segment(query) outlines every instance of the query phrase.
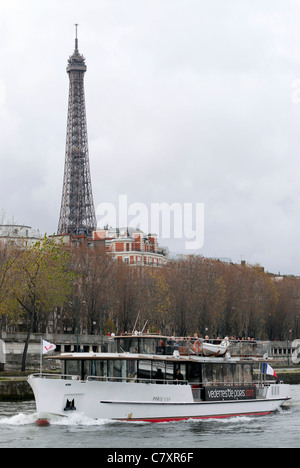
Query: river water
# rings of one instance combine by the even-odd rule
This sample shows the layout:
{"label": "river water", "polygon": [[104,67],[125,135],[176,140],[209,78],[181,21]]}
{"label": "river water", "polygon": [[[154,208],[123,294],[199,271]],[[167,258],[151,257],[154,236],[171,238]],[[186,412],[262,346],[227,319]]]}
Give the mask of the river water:
{"label": "river water", "polygon": [[151,423],[115,422],[107,420],[95,421],[73,413],[70,419],[51,419],[49,427],[39,427],[35,426],[36,416],[35,402],[5,403],[0,403],[0,448],[132,448],[150,448],[154,450],[167,448],[172,450],[190,448],[257,448],[261,447],[270,448],[300,448],[300,385],[291,387],[292,400],[278,412],[269,416],[257,417],[237,417],[220,420],[192,420],[181,422],[161,423],[155,424]]}

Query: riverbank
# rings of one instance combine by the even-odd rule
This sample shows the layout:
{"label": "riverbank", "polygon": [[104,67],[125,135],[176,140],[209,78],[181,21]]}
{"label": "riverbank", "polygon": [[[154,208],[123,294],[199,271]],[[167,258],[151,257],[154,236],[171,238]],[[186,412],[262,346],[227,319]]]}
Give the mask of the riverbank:
{"label": "riverbank", "polygon": [[282,381],[287,384],[296,385],[300,384],[300,369],[298,368],[285,368],[283,369],[275,369],[275,371],[277,375],[279,380]]}
{"label": "riverbank", "polygon": [[34,396],[32,390],[27,381],[27,378],[8,378],[2,379],[0,376],[0,401],[18,401],[33,400]]}

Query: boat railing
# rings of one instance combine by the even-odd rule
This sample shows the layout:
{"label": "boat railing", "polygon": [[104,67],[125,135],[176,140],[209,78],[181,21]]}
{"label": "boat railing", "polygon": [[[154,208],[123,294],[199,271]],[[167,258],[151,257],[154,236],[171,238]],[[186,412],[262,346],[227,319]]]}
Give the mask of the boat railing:
{"label": "boat railing", "polygon": [[88,376],[86,381],[98,381],[107,382],[130,383],[138,383],[153,384],[176,385],[188,385],[189,383],[188,381],[184,380],[177,380],[155,379],[146,378],[128,377],[121,377],[99,376]]}
{"label": "boat railing", "polygon": [[[253,383],[255,386],[259,388],[259,387],[263,388],[268,387],[275,384],[278,384],[278,382],[277,382],[273,380],[254,380]],[[283,381],[279,382],[279,383],[283,383],[281,382]]]}
{"label": "boat railing", "polygon": [[[221,345],[223,340],[219,339],[207,339],[191,337],[170,337],[166,343],[166,348],[160,347],[157,354],[165,354],[170,355],[177,351],[181,356],[188,355],[203,356],[203,344]],[[255,357],[260,358],[268,356],[268,343],[259,341],[239,340],[229,340],[228,353],[233,357]]]}
{"label": "boat railing", "polygon": [[76,380],[80,380],[80,376],[78,375],[59,374],[49,373],[35,373],[37,374],[33,374],[29,375],[29,379],[37,378],[48,379],[67,380],[71,380],[75,381]]}
{"label": "boat railing", "polygon": [[[100,381],[104,382],[139,383],[153,384],[176,385],[187,385],[190,383],[185,380],[177,380],[155,379],[145,378],[127,377],[121,377],[99,376],[87,376],[83,381]],[[82,380],[79,375],[58,374],[42,373],[37,373],[29,375],[29,379],[39,378],[44,379],[70,380],[75,381],[80,381]]]}
{"label": "boat railing", "polygon": [[[84,381],[95,381],[112,382],[139,383],[154,384],[177,385],[190,385],[194,391],[195,390],[209,386],[221,387],[228,386],[236,387],[247,386],[255,386],[258,388],[264,388],[274,384],[274,380],[254,380],[250,382],[209,381],[201,382],[196,382],[184,380],[158,379],[142,378],[138,378],[134,376],[122,377],[98,376],[88,376]],[[43,373],[29,374],[29,379],[39,378],[46,379],[68,380],[75,381],[80,381],[81,377],[78,375]]]}

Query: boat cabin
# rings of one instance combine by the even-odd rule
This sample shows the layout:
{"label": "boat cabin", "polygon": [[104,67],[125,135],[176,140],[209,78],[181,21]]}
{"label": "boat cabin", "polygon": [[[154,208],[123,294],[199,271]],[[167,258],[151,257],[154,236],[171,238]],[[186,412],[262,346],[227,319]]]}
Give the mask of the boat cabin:
{"label": "boat cabin", "polygon": [[[99,354],[85,353],[60,354],[59,359],[63,362],[63,374],[82,381],[95,380],[111,382],[180,385],[191,385],[195,401],[205,399],[206,390],[215,386],[227,388],[231,386],[253,387],[253,363],[246,361],[242,362],[215,358],[203,358],[187,356],[178,357],[174,356],[143,355],[130,353],[114,354],[105,353]],[[50,355],[48,359],[58,358]]]}
{"label": "boat cabin", "polygon": [[[253,368],[255,361],[248,356],[263,352],[253,345],[250,350],[249,343],[243,343],[235,349],[230,342],[230,355],[206,357],[195,351],[194,342],[189,338],[176,338],[157,335],[141,335],[136,334],[114,337],[112,352],[106,353],[66,353],[59,356],[48,356],[47,359],[59,359],[62,363],[62,371],[66,379],[71,377],[77,380],[86,381],[94,380],[107,382],[161,384],[174,385],[191,385],[195,401],[206,399],[212,394],[214,388],[223,389],[236,389],[237,386],[255,395]],[[235,355],[231,354],[233,348]]]}

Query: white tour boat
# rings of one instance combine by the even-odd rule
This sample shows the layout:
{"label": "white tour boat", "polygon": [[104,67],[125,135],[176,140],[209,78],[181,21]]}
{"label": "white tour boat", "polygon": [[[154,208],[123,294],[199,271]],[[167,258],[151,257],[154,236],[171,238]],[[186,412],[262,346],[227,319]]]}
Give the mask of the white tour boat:
{"label": "white tour boat", "polygon": [[[172,338],[154,335],[142,335],[136,334],[114,337],[115,352],[101,353],[67,353],[47,357],[52,360],[59,360],[62,367],[62,374],[36,374],[29,376],[28,381],[34,392],[39,418],[48,418],[52,415],[68,416],[75,411],[92,419],[110,419],[115,420],[160,422],[192,419],[221,418],[244,415],[265,415],[275,411],[289,400],[289,386],[275,380],[266,380],[266,374],[258,370],[266,360],[265,349],[258,343],[243,342],[226,344],[226,353],[208,357],[203,354],[203,340],[197,352],[196,340]],[[264,370],[271,367],[264,365]]]}

